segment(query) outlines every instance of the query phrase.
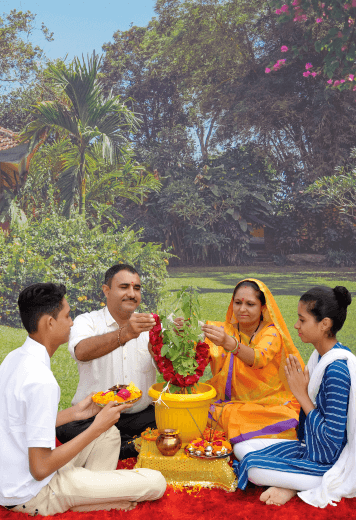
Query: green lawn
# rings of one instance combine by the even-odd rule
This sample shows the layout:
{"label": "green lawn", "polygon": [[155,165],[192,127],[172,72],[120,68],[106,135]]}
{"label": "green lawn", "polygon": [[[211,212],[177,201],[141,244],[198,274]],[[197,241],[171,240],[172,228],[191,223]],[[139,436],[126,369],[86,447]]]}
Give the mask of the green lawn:
{"label": "green lawn", "polygon": [[[202,316],[203,320],[224,320],[226,310],[230,301],[233,288],[240,279],[252,277],[262,280],[270,289],[278,304],[295,343],[306,362],[314,347],[302,344],[293,326],[296,320],[296,310],[300,295],[314,285],[325,285],[333,287],[337,285],[344,285],[349,289],[354,297],[356,296],[356,271],[351,269],[341,269],[335,270],[318,268],[300,271],[295,268],[232,267],[218,268],[169,268],[170,277],[167,282],[167,295],[163,305],[169,309],[174,298],[174,292],[186,285],[191,285],[199,287]],[[61,387],[61,395],[60,408],[68,407],[73,396],[78,382],[78,377],[76,365],[69,354],[66,345],[62,345],[52,358],[51,363],[54,374]],[[25,330],[0,326],[0,364],[8,352],[21,345],[26,336]],[[356,354],[356,336],[352,328],[353,319],[355,319],[356,297],[348,310],[348,317],[342,330],[338,335],[338,339],[347,346]],[[204,379],[209,378],[209,369],[207,369]]]}

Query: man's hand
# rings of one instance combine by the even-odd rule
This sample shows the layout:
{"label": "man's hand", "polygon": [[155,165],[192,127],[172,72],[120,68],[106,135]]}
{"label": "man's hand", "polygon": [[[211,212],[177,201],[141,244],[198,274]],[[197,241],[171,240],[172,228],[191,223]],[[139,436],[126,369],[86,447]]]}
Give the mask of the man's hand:
{"label": "man's hand", "polygon": [[94,420],[90,428],[93,428],[99,432],[99,435],[105,432],[119,420],[122,411],[131,408],[134,404],[125,404],[125,403],[117,405],[111,400],[97,415]]}
{"label": "man's hand", "polygon": [[176,332],[181,330],[182,328],[183,330],[184,321],[185,321],[183,317],[178,317],[174,319],[173,323],[174,323],[176,327],[175,328]]}
{"label": "man's hand", "polygon": [[155,360],[154,357],[153,347],[151,343],[149,341],[148,346],[148,350],[153,359],[154,360]]}
{"label": "man's hand", "polygon": [[137,313],[133,313],[130,318],[128,322],[124,326],[121,333],[120,338],[123,343],[125,343],[130,340],[138,337],[142,332],[149,331],[152,329],[156,322],[152,315],[152,314]]}
{"label": "man's hand", "polygon": [[92,393],[72,407],[75,415],[75,420],[84,420],[92,417],[97,414],[101,411],[101,407],[97,405],[97,404],[93,402],[92,397],[96,392],[92,392]]}

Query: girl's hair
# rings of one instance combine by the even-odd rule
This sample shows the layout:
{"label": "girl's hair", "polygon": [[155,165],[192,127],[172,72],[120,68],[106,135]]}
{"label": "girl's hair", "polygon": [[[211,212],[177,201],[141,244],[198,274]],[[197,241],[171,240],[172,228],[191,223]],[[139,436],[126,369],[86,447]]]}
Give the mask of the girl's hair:
{"label": "girl's hair", "polygon": [[244,286],[250,287],[255,290],[257,298],[260,300],[262,306],[266,304],[266,301],[264,293],[262,292],[256,282],[249,280],[245,280],[247,281],[242,281],[238,283],[234,290],[233,295],[234,299],[235,295],[239,288],[243,286],[246,287]]}
{"label": "girl's hair", "polygon": [[330,318],[333,323],[330,331],[330,335],[334,336],[342,327],[345,321],[347,314],[347,308],[351,303],[352,300],[350,292],[343,286],[337,286],[333,289],[325,286],[318,286],[312,288],[301,296],[300,300],[306,304],[307,310],[309,313],[313,315],[317,322],[321,321],[326,317]]}

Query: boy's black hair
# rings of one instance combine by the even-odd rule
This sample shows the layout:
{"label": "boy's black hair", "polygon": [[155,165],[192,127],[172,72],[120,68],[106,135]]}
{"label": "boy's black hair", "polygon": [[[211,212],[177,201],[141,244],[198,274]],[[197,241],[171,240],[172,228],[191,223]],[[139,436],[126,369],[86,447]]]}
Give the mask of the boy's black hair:
{"label": "boy's black hair", "polygon": [[62,284],[49,283],[37,283],[29,286],[22,290],[19,296],[18,301],[20,316],[23,324],[28,333],[35,333],[38,328],[38,323],[41,317],[46,314],[51,315],[55,320],[63,307],[63,299],[66,292],[66,287]]}
{"label": "boy's black hair", "polygon": [[106,271],[105,275],[105,279],[104,283],[111,288],[112,279],[116,274],[122,270],[125,270],[130,272],[133,274],[139,274],[135,268],[130,265],[126,264],[116,264],[111,267]]}

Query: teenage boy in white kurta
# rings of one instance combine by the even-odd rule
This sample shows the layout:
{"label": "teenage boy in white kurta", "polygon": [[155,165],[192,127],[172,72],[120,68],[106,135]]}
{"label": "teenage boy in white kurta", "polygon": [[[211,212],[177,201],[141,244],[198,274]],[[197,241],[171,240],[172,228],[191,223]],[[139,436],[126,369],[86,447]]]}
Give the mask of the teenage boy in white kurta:
{"label": "teenage boy in white kurta", "polygon": [[[83,511],[107,509],[132,509],[138,501],[158,499],[162,496],[166,487],[165,480],[159,472],[147,469],[115,471],[120,450],[120,433],[114,426],[122,411],[131,405],[116,406],[111,402],[102,410],[94,404],[90,395],[71,408],[58,412],[60,389],[50,369],[50,358],[61,344],[67,341],[72,324],[69,305],[64,297],[65,287],[47,283],[30,286],[19,295],[20,315],[29,335],[23,346],[10,353],[0,367],[0,504],[14,511],[47,516],[68,510]],[[55,449],[55,426],[76,419],[84,419],[94,415],[95,419],[87,430],[63,446]]]}

